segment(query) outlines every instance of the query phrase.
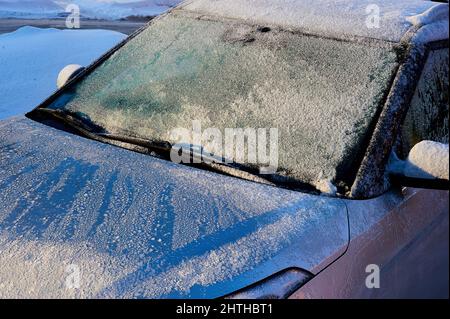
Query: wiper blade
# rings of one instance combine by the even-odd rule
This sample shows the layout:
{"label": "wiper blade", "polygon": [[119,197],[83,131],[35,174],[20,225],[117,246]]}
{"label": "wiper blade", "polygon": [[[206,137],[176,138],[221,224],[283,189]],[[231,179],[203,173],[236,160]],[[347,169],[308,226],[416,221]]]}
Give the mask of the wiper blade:
{"label": "wiper blade", "polygon": [[190,164],[202,168],[219,173],[255,182],[272,186],[311,192],[315,194],[320,194],[320,191],[313,185],[306,183],[284,176],[277,174],[259,174],[259,168],[255,166],[249,166],[233,162],[232,163],[228,163],[225,158],[212,155],[208,152],[203,152],[204,148],[200,146],[201,147],[191,148],[190,158],[191,162],[200,164]]}
{"label": "wiper blade", "polygon": [[[49,115],[78,132],[81,136],[104,143],[119,142],[143,148],[147,150],[154,151],[168,160],[170,160],[170,152],[174,149],[170,142],[165,141],[149,140],[131,136],[108,133],[102,128],[92,123],[87,119],[80,118],[77,114],[66,110],[43,108],[38,108],[31,112],[43,113]],[[204,169],[230,176],[269,185],[276,186],[277,184],[267,179],[256,173],[248,171],[250,170],[242,165],[234,163],[232,164],[227,164],[224,158],[218,158],[214,156],[207,156],[191,150],[190,154],[191,162],[191,166],[204,168]]]}
{"label": "wiper blade", "polygon": [[149,140],[136,137],[115,134],[105,133],[97,133],[96,136],[98,137],[125,143],[143,147],[146,148],[167,152],[171,151],[172,147],[171,143],[167,141]]}
{"label": "wiper blade", "polygon": [[152,151],[157,151],[170,152],[172,146],[169,142],[149,140],[131,136],[107,133],[100,127],[90,123],[86,120],[79,117],[74,113],[65,110],[61,110],[45,108],[39,108],[34,110],[34,112],[45,113],[62,122],[82,135],[86,137],[103,143],[111,141],[120,142],[145,148]]}
{"label": "wiper blade", "polygon": [[276,186],[276,184],[256,173],[250,172],[248,168],[242,165],[234,163],[228,165],[225,158],[221,158],[213,156],[209,156],[205,154],[198,153],[191,149],[190,155],[191,163],[198,163],[191,165],[203,167],[209,170],[235,177],[251,181],[269,185]]}
{"label": "wiper blade", "polygon": [[86,120],[82,119],[75,114],[66,110],[55,109],[45,108],[37,108],[30,113],[39,113],[49,115],[54,119],[58,120],[64,124],[84,135],[88,135],[95,134],[96,131],[100,129],[100,128],[91,124],[87,124]]}
{"label": "wiper blade", "polygon": [[235,167],[224,163],[206,163],[204,162],[200,165],[204,165],[211,169],[211,170],[231,176],[247,180],[256,182],[273,186],[276,186],[276,184],[267,179],[262,177],[259,175],[240,168]]}

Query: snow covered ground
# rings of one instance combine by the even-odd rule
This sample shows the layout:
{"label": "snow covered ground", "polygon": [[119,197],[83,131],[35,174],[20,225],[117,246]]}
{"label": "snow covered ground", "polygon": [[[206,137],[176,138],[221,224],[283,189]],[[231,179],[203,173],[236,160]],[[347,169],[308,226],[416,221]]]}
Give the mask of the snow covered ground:
{"label": "snow covered ground", "polygon": [[21,18],[25,19],[34,18],[55,18],[61,16],[69,4],[77,4],[80,8],[80,12],[82,17],[113,20],[131,16],[155,16],[178,4],[181,0],[0,0],[0,18]]}
{"label": "snow covered ground", "polygon": [[[117,43],[125,38],[124,34],[112,31],[98,30],[68,30],[42,29],[30,27],[24,27],[14,32],[0,35],[0,120],[18,114],[24,113],[35,107],[55,90],[56,79],[60,70],[68,64],[88,65],[99,56]],[[0,18],[31,19],[49,19],[62,17],[68,4],[75,4],[79,5],[82,18],[114,20],[130,16],[153,16],[161,13],[180,2],[180,0],[0,0]]]}
{"label": "snow covered ground", "polygon": [[59,71],[68,64],[78,64],[87,66],[106,51],[126,37],[124,34],[112,31],[100,30],[70,30],[42,29],[31,27],[24,27],[12,33],[0,35],[0,120],[15,115],[24,113],[34,108],[56,89],[56,81]]}

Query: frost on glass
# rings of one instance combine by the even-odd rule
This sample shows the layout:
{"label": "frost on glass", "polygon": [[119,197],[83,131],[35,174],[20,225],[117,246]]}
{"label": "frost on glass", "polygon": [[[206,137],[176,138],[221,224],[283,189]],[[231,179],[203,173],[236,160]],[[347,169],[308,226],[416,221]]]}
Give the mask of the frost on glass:
{"label": "frost on glass", "polygon": [[173,13],[154,24],[118,51],[74,88],[73,95],[56,100],[52,107],[64,107],[72,111],[83,113],[96,123],[115,133],[121,132],[154,139],[170,140],[169,132],[176,128],[192,128],[192,120],[200,121],[202,128],[219,128],[223,133],[225,128],[279,128],[279,173],[306,182],[321,180],[336,181],[338,176],[347,176],[357,169],[357,154],[365,149],[363,141],[389,87],[389,83],[397,64],[395,54],[390,45],[369,41],[358,43],[313,37],[277,29],[266,29],[245,25],[236,21],[213,21],[193,16],[187,13]]}
{"label": "frost on glass", "polygon": [[[191,0],[186,3],[184,9],[208,14],[216,16],[239,18],[248,21],[266,24],[270,23],[303,30],[309,33],[318,33],[340,38],[344,35],[354,35],[399,42],[406,31],[411,27],[411,23],[407,21],[407,17],[415,17],[411,22],[419,21],[423,24],[430,22],[435,18],[443,15],[441,10],[434,10],[430,13],[421,14],[437,4],[430,1],[414,0],[349,0],[318,0],[310,1],[288,0]],[[368,23],[373,15],[377,16],[378,12],[382,22],[378,27],[372,28],[368,27]]]}
{"label": "frost on glass", "polygon": [[449,143],[449,129],[448,125],[449,117],[449,49],[444,49],[431,51],[426,63],[421,77],[412,100],[411,105],[406,117],[403,129],[403,155],[406,156],[414,145],[424,140],[430,140],[443,143]]}

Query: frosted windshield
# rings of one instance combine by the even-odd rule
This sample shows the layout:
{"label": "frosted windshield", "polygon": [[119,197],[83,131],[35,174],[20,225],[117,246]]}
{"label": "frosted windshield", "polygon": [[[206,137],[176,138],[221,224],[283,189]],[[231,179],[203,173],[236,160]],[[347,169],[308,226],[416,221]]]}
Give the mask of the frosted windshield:
{"label": "frosted windshield", "polygon": [[373,41],[356,42],[327,39],[274,28],[262,28],[228,20],[215,21],[178,12],[157,21],[115,53],[51,106],[82,113],[110,132],[128,132],[140,137],[170,141],[169,132],[177,127],[191,128],[193,120],[200,122],[203,128],[279,128],[279,173],[303,182],[312,183],[323,180],[341,183],[355,172],[376,115],[380,108],[397,65],[395,53],[391,45]]}

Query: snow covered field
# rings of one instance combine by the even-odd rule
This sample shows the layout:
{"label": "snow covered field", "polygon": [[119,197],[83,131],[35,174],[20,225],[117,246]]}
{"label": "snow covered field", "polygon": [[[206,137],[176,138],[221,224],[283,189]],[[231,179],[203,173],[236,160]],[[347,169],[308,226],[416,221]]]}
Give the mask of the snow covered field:
{"label": "snow covered field", "polygon": [[[15,115],[24,113],[32,109],[55,90],[56,79],[59,72],[65,65],[74,63],[86,66],[114,45],[125,38],[124,34],[118,32],[101,30],[68,30],[42,29],[30,27],[24,27],[14,32],[6,34],[0,34],[0,120]],[[97,19],[114,20],[132,16],[153,16],[161,13],[180,2],[180,0],[0,0],[0,19],[51,19],[63,17],[68,4],[75,4],[79,6],[82,19]]]}
{"label": "snow covered field", "polygon": [[24,27],[12,33],[0,35],[0,120],[15,115],[27,112],[34,108],[56,89],[56,79],[59,72],[65,65],[73,63],[87,66],[106,51],[125,38],[124,34],[112,31],[100,30],[70,30],[42,29],[31,27]]}
{"label": "snow covered field", "polygon": [[81,15],[83,17],[99,19],[118,19],[130,16],[155,16],[178,4],[181,0],[0,0],[0,18],[18,18],[27,19],[31,18],[36,19],[60,17],[65,11],[68,4],[75,4],[79,6]]}

